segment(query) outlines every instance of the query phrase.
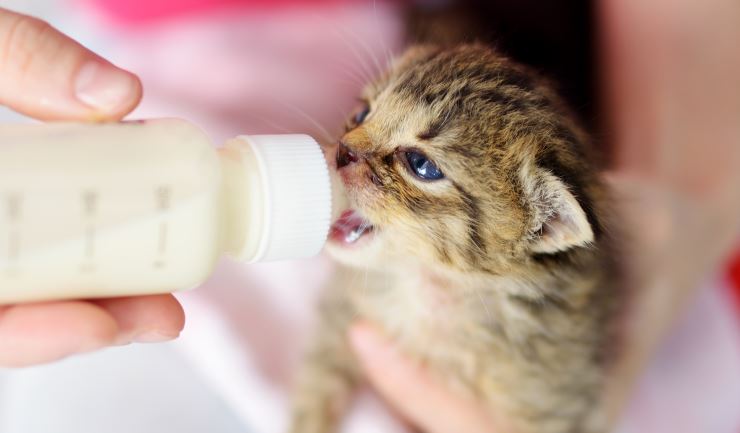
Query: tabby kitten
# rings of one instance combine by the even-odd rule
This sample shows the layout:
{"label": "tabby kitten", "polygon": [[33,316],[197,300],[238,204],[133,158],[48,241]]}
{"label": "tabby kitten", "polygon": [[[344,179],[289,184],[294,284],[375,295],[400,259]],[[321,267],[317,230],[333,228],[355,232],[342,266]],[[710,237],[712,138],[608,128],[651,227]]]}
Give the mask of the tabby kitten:
{"label": "tabby kitten", "polygon": [[335,149],[336,171],[346,189],[349,206],[332,228],[328,250],[344,266],[324,298],[322,326],[299,383],[292,428],[293,433],[327,433],[335,430],[351,391],[360,382],[360,372],[344,335],[350,322],[362,317],[383,327],[405,352],[455,387],[461,387],[513,423],[516,433],[557,433],[602,432],[606,429],[599,410],[606,366],[605,348],[611,346],[610,324],[617,296],[612,284],[610,243],[605,230],[605,191],[588,151],[588,140],[549,85],[530,71],[481,45],[464,45],[448,48],[425,46],[412,48],[383,76],[364,91],[366,106],[355,115]]}

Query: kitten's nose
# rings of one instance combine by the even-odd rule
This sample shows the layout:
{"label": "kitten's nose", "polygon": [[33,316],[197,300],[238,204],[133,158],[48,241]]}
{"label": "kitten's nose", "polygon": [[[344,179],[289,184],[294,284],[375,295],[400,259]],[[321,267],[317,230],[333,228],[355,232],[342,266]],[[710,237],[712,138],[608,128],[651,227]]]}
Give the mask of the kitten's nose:
{"label": "kitten's nose", "polygon": [[344,142],[340,141],[339,144],[336,156],[337,169],[340,169],[346,166],[356,162],[359,160],[357,156]]}

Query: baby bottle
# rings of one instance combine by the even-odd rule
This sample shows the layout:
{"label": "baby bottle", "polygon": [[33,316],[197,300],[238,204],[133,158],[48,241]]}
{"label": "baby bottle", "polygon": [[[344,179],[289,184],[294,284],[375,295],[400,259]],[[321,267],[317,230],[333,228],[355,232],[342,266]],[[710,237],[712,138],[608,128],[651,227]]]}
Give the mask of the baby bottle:
{"label": "baby bottle", "polygon": [[67,298],[92,298],[162,293],[198,286],[209,276],[220,257],[226,255],[247,262],[309,257],[318,253],[325,242],[331,219],[331,187],[326,161],[318,144],[307,135],[264,135],[238,136],[217,150],[203,132],[189,123],[176,118],[103,124],[40,124],[0,125],[0,304]]}

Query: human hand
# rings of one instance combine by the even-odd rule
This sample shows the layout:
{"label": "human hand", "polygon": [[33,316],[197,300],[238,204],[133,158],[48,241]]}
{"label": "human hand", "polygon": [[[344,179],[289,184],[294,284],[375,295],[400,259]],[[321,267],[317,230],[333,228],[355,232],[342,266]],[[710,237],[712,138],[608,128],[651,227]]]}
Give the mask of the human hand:
{"label": "human hand", "polygon": [[0,8],[0,103],[28,116],[42,120],[118,120],[132,110],[139,102],[142,92],[141,85],[137,77],[114,66],[58,31],[43,21]]}
{"label": "human hand", "polygon": [[[0,8],[0,104],[39,120],[119,120],[139,103],[143,91],[137,77],[114,66],[42,21]],[[175,338],[183,327],[184,315],[180,304],[170,294],[89,301],[74,301],[0,306],[0,366],[12,367],[24,366],[56,360],[71,354],[89,351],[115,344],[123,344],[133,341],[160,341]]]}
{"label": "human hand", "polygon": [[428,371],[423,367],[402,356],[393,344],[373,325],[366,323],[357,323],[349,331],[350,341],[364,373],[374,387],[402,418],[407,421],[417,430],[427,433],[444,433],[455,432],[478,433],[511,433],[514,431],[501,419],[495,418],[488,409],[469,397],[455,392],[441,383]]}
{"label": "human hand", "polygon": [[[740,37],[740,3],[733,0],[708,0],[703,2],[660,0],[650,2],[608,0],[599,3],[597,9],[602,97],[608,129],[604,135],[613,143],[616,176],[611,179],[628,233],[629,252],[623,255],[632,299],[622,321],[626,327],[621,350],[625,354],[615,366],[610,392],[615,414],[628,398],[632,387],[656,349],[702,286],[701,282],[717,269],[736,243],[740,232],[740,131],[737,120],[740,116],[740,53],[735,43]],[[687,396],[687,407],[691,407],[693,400]]]}

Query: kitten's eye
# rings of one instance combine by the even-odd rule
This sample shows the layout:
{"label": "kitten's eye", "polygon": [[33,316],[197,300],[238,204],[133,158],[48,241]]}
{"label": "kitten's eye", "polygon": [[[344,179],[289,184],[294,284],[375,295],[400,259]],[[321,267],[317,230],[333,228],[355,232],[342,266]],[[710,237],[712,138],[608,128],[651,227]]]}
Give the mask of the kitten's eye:
{"label": "kitten's eye", "polygon": [[410,169],[414,175],[423,180],[439,180],[445,177],[440,169],[424,154],[416,151],[405,151],[405,157]]}
{"label": "kitten's eye", "polygon": [[354,120],[355,125],[359,125],[364,122],[370,111],[370,106],[366,105],[357,113],[356,113],[353,120]]}

